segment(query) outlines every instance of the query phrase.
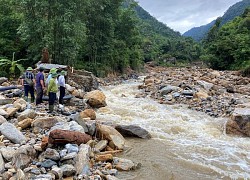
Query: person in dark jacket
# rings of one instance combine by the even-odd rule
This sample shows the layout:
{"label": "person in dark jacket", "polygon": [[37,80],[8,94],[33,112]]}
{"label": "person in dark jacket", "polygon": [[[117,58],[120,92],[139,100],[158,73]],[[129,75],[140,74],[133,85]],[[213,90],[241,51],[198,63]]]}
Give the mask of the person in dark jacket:
{"label": "person in dark jacket", "polygon": [[23,75],[22,80],[21,78],[21,83],[24,88],[24,96],[25,96],[24,98],[27,102],[28,100],[28,95],[30,92],[31,98],[31,103],[33,103],[35,98],[34,94],[34,90],[35,78],[34,74],[32,73],[33,69],[30,67],[28,67],[26,71]]}
{"label": "person in dark jacket", "polygon": [[37,94],[36,101],[36,105],[38,105],[42,103],[43,92],[45,88],[44,78],[44,74],[43,73],[44,69],[45,68],[41,67],[39,68],[39,72],[36,76],[36,90]]}

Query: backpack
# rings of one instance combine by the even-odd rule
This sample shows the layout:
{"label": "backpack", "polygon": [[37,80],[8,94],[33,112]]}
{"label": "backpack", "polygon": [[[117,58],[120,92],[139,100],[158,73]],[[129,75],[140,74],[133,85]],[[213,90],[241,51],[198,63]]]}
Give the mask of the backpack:
{"label": "backpack", "polygon": [[25,76],[25,80],[28,84],[30,86],[34,86],[34,84],[33,80],[28,78]]}

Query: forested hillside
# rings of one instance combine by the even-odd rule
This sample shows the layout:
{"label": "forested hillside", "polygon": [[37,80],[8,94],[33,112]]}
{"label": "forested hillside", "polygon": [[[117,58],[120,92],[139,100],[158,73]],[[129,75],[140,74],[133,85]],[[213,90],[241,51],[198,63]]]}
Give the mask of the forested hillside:
{"label": "forested hillside", "polygon": [[174,31],[166,25],[158,21],[142,8],[136,5],[135,10],[139,19],[139,29],[142,36],[143,42],[143,46],[144,61],[151,61],[153,60],[163,65],[173,64],[173,60],[177,58],[177,62],[189,62],[193,60],[197,60],[199,58],[201,51],[201,47],[190,38],[182,37],[179,32]]}
{"label": "forested hillside", "polygon": [[145,31],[157,33],[165,37],[174,38],[182,36],[180,34],[180,33],[173,30],[166,25],[160,22],[156,19],[153,17],[146,11],[141,7],[139,5],[135,7],[135,10],[138,16],[143,22],[148,24],[149,26],[147,30],[143,30]]}
{"label": "forested hillside", "polygon": [[[45,0],[37,1],[23,0],[19,2],[12,0],[0,0],[0,58],[5,59],[1,63],[1,68],[2,72],[14,66],[18,67],[16,64],[26,67],[36,63],[41,60],[42,50],[46,47],[49,52],[51,62],[69,65],[93,71],[97,75],[104,75],[109,72],[122,72],[128,67],[135,69],[139,69],[142,63],[143,57],[141,49],[141,38],[137,23],[138,20],[132,7],[122,8],[122,0],[111,0],[91,1],[87,0],[59,1],[49,1]],[[20,58],[28,60],[15,62]],[[17,53],[12,57],[13,52]]]}
{"label": "forested hillside", "polygon": [[[241,15],[244,11],[246,8],[250,6],[250,0],[243,0],[239,2],[230,7],[224,14],[221,18],[221,21],[220,26],[221,26],[228,22],[232,20],[236,17]],[[209,24],[198,27],[193,28],[184,33],[183,36],[187,37],[191,37],[195,40],[197,41],[201,41],[207,34],[211,27],[215,24],[215,20],[210,23]]]}
{"label": "forested hillside", "polygon": [[159,22],[140,7],[133,1],[113,0],[108,0],[92,1],[88,0],[58,1],[51,1],[43,0],[39,1],[23,0],[19,2],[12,0],[0,0],[0,69],[3,75],[9,75],[7,70],[12,69],[12,73],[19,73],[23,68],[34,64],[41,60],[42,52],[43,48],[48,50],[51,63],[58,63],[86,69],[93,72],[99,76],[104,76],[113,72],[124,73],[128,67],[135,70],[140,70],[144,62],[153,60],[162,64],[167,63],[168,59],[176,59],[182,61],[190,61],[199,57],[200,53],[200,47],[190,38],[184,38],[180,36],[180,33],[176,32]]}
{"label": "forested hillside", "polygon": [[250,8],[247,8],[244,12],[240,17],[236,17],[234,20],[227,23],[220,27],[221,19],[217,19],[214,25],[208,33],[207,37],[204,39],[203,44],[206,50],[204,54],[201,58],[209,63],[212,68],[217,69],[223,70],[228,69],[250,69]]}

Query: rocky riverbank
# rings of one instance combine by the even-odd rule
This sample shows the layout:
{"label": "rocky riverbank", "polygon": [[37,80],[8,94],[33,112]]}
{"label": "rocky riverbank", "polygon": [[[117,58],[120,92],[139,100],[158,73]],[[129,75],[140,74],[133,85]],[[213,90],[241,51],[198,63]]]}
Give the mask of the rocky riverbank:
{"label": "rocky riverbank", "polygon": [[96,109],[106,106],[105,95],[98,88],[97,80],[91,73],[79,72],[73,76],[69,75],[69,79],[66,88],[69,99],[67,99],[66,106],[57,106],[55,112],[52,114],[47,113],[47,102],[37,106],[28,102],[21,98],[21,88],[15,83],[9,82],[7,78],[0,78],[0,130],[1,134],[0,139],[0,179],[18,179],[22,180],[31,179],[46,179],[50,180],[55,179],[107,179],[111,180],[116,179],[117,171],[127,171],[139,168],[141,163],[136,163],[131,160],[116,157],[116,154],[123,152],[126,136],[131,136],[143,138],[150,138],[151,136],[147,131],[137,126],[122,126],[113,124],[109,125],[105,122],[101,122],[96,119]]}
{"label": "rocky riverbank", "polygon": [[187,104],[190,109],[204,112],[213,117],[230,117],[230,119],[226,126],[226,132],[240,135],[249,136],[249,130],[248,126],[250,111],[249,113],[250,91],[250,78],[241,76],[239,72],[235,71],[218,71],[210,69],[203,69],[195,66],[186,68],[166,68],[153,66],[147,66],[148,74],[145,78],[143,84],[138,88],[142,89],[142,93],[137,97],[142,97],[149,96],[154,99],[163,104]]}
{"label": "rocky riverbank", "polygon": [[[47,102],[37,107],[21,98],[22,91],[18,85],[14,82],[9,82],[7,78],[0,78],[0,130],[1,134],[0,139],[0,179],[109,179],[115,179],[119,171],[127,171],[139,168],[141,164],[128,159],[118,158],[116,155],[124,150],[125,138],[123,137],[130,136],[147,139],[152,137],[146,130],[134,125],[122,126],[100,121],[96,118],[96,110],[102,107],[106,106],[106,97],[98,88],[98,83],[107,85],[114,84],[112,78],[100,80],[96,79],[90,72],[78,72],[77,74],[69,75],[68,83],[66,87],[68,96],[66,106],[57,106],[56,110],[52,115],[46,112],[47,106]],[[216,71],[209,69],[202,69],[197,67],[183,68],[171,68],[153,67],[147,66],[148,71],[143,83],[139,87],[142,92],[135,97],[143,97],[150,96],[160,103],[169,105],[182,103],[186,104],[192,109],[204,112],[212,116],[217,117],[222,116],[230,118],[226,126],[227,133],[233,133],[238,135],[249,136],[250,129],[249,122],[250,113],[249,108],[250,95],[249,78],[243,77],[237,72],[222,71]],[[116,82],[119,83],[129,78],[138,78],[134,73],[133,75],[120,78],[115,78]]]}

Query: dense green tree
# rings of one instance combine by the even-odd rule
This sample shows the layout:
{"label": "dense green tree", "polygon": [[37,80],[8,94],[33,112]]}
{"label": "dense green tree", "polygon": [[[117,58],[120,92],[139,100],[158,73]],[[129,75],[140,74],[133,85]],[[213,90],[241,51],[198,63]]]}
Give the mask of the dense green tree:
{"label": "dense green tree", "polygon": [[206,37],[204,40],[204,41],[208,43],[213,41],[217,38],[220,27],[221,22],[221,18],[220,17],[216,19],[215,23],[211,28]]}
{"label": "dense green tree", "polygon": [[129,8],[123,9],[121,11],[119,16],[118,21],[115,27],[115,37],[118,42],[123,42],[127,45],[126,46],[125,48],[121,48],[120,50],[124,49],[124,50],[123,54],[122,52],[120,53],[121,57],[118,58],[125,60],[124,61],[124,65],[119,67],[122,72],[126,67],[130,67],[133,69],[139,69],[142,63],[142,59],[141,42],[142,44],[140,33],[137,25],[138,21],[136,17],[135,13],[132,8],[133,8],[134,4],[132,4]]}
{"label": "dense green tree", "polygon": [[34,60],[36,62],[40,60],[41,56],[41,52],[44,47],[48,47],[53,63],[59,63],[73,65],[76,63],[77,57],[81,46],[84,39],[84,32],[85,28],[83,20],[84,5],[84,1],[78,0],[69,1],[65,0],[43,0],[39,1],[33,0],[21,0],[21,5],[23,9],[24,15],[24,20],[20,26],[19,31],[22,37],[28,45],[29,58]]}
{"label": "dense green tree", "polygon": [[[30,61],[25,66],[31,65],[41,60],[42,51],[44,47],[48,48],[52,63],[58,63],[72,65],[78,68],[84,68],[91,71],[100,76],[115,72],[124,73],[129,68],[136,70],[140,69],[143,62],[155,60],[159,62],[166,57],[175,57],[179,60],[185,60],[190,61],[197,58],[201,48],[190,39],[181,37],[179,33],[174,31],[158,21],[141,8],[132,0],[102,0],[98,1],[84,0],[74,0],[70,1],[62,0],[43,0],[39,1],[33,0],[21,0],[17,3],[14,1],[1,0],[0,3],[0,8],[4,9],[4,4],[7,3],[6,11],[0,12],[0,25],[4,25],[11,22],[14,18],[15,21],[14,26],[6,26],[8,29],[0,29],[0,46],[2,42],[3,49],[2,56],[11,57],[11,52],[22,52],[22,59],[25,54]],[[14,42],[19,42],[19,35],[24,46],[15,46]],[[11,42],[8,47],[6,42]],[[12,16],[17,14],[19,16]]]}
{"label": "dense green tree", "polygon": [[140,66],[141,62],[140,39],[139,32],[137,26],[137,21],[133,11],[130,7],[122,8],[122,0],[119,1],[115,0],[102,0],[97,2],[91,2],[86,10],[87,19],[86,23],[87,33],[87,42],[85,48],[84,46],[85,51],[84,56],[89,65],[90,66],[86,68],[90,68],[100,75],[102,75],[106,73],[115,71],[122,72],[128,67],[136,69]]}
{"label": "dense green tree", "polygon": [[240,17],[235,18],[234,20],[224,25],[219,29],[215,27],[211,29],[208,35],[213,34],[204,42],[206,49],[207,55],[202,57],[208,60],[208,56],[210,59],[209,61],[212,68],[219,69],[239,69],[244,67],[250,64],[250,28],[249,24],[250,20],[250,14],[249,9],[246,9],[245,13]]}
{"label": "dense green tree", "polygon": [[15,1],[11,0],[0,0],[0,56],[8,58],[12,57],[12,52],[18,52],[22,49],[23,45],[17,33],[17,30],[22,20],[22,15],[18,9]]}

